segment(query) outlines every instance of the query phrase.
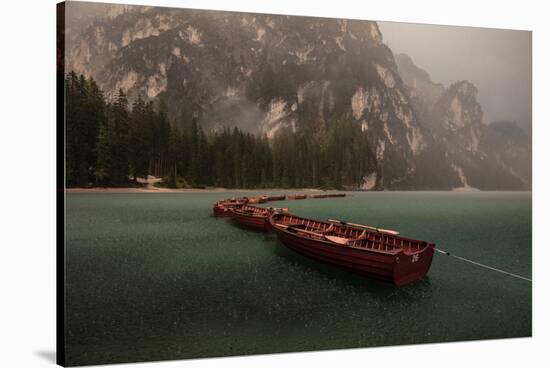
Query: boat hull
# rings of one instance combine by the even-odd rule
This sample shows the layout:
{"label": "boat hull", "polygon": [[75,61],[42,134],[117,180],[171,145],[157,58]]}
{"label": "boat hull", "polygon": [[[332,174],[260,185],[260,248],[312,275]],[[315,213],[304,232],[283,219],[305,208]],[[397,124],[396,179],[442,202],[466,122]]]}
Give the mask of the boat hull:
{"label": "boat hull", "polygon": [[338,266],[377,279],[393,283],[397,285],[403,285],[414,281],[425,276],[429,269],[433,258],[433,247],[429,247],[421,253],[409,254],[402,252],[394,254],[359,249],[333,244],[329,242],[310,239],[280,229],[275,226],[271,226],[284,245],[293,250],[313,259]]}
{"label": "boat hull", "polygon": [[254,215],[250,215],[232,211],[231,215],[235,221],[241,225],[254,230],[267,232],[270,228],[269,222],[268,221],[269,215],[262,216]]}
{"label": "boat hull", "polygon": [[213,205],[213,215],[216,217],[232,217],[233,213],[232,212],[233,209],[242,207],[244,204],[245,206],[249,199],[243,198],[242,199],[236,200],[232,199],[218,202]]}
{"label": "boat hull", "polygon": [[217,205],[213,207],[213,213],[215,217],[231,217],[232,215],[232,213],[230,209],[226,207]]}
{"label": "boat hull", "polygon": [[286,198],[289,200],[302,200],[307,199],[307,195],[291,195]]}

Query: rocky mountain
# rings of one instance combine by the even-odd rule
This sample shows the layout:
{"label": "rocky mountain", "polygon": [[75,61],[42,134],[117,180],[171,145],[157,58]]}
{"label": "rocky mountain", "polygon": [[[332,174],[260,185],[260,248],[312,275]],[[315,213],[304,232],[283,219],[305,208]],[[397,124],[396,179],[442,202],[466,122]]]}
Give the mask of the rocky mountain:
{"label": "rocky mountain", "polygon": [[412,59],[406,54],[396,54],[395,59],[398,66],[399,73],[407,87],[414,108],[420,122],[426,125],[427,129],[431,129],[431,119],[432,109],[445,90],[445,88],[442,84],[434,83],[427,72],[415,65]]}
{"label": "rocky mountain", "polygon": [[398,55],[396,59],[399,66],[399,71],[407,85],[413,108],[424,126],[428,128],[434,140],[430,146],[444,156],[448,167],[452,168],[458,178],[458,185],[452,188],[470,189],[475,188],[484,190],[507,189],[528,189],[531,184],[531,140],[520,127],[514,123],[508,122],[493,123],[488,126],[483,123],[483,111],[477,100],[478,89],[468,81],[456,82],[446,89],[441,85],[431,81],[429,74],[417,67],[407,55]]}
{"label": "rocky mountain", "polygon": [[[364,174],[363,188],[446,189],[469,186],[486,189],[505,187],[512,189],[523,188],[526,183],[511,179],[496,183],[487,178],[477,178],[487,165],[500,170],[515,157],[511,152],[487,153],[479,147],[488,128],[482,123],[482,111],[476,100],[475,86],[462,81],[446,89],[435,83],[405,55],[395,56],[384,43],[376,22],[189,10],[130,6],[114,10],[104,9],[110,16],[97,17],[89,25],[67,37],[66,68],[95,79],[109,98],[122,88],[131,100],[140,96],[154,101],[165,110],[173,121],[185,121],[196,115],[205,131],[234,126],[272,138],[282,132],[300,130],[302,126],[314,124],[319,129],[326,129],[337,121],[346,120],[354,122],[367,132],[372,152],[377,164],[375,169]],[[498,146],[497,136],[488,142]],[[512,177],[525,173],[516,169]]]}

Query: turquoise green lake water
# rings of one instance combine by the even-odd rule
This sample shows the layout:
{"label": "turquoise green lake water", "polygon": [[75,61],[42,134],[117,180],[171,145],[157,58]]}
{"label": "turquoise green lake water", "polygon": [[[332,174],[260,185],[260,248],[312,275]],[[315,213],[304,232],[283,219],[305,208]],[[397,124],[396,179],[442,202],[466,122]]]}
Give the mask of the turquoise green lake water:
{"label": "turquoise green lake water", "polygon": [[[310,260],[284,247],[273,235],[247,231],[228,220],[211,217],[211,204],[217,200],[241,194],[232,193],[68,194],[66,198],[66,233],[67,361],[70,365],[107,363],[378,346],[532,336],[532,283],[436,254],[427,278],[400,288]],[[464,257],[531,278],[531,193],[478,192],[472,193],[442,192],[354,192],[345,198],[276,202],[275,206],[288,206],[294,214],[321,219],[334,218],[401,230],[402,235],[434,242],[437,247]]]}

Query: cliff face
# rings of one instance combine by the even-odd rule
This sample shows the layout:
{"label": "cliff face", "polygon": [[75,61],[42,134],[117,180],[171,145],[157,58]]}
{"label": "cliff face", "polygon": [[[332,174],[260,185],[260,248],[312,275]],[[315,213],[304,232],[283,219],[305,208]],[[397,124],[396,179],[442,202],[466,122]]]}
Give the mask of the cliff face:
{"label": "cliff face", "polygon": [[414,109],[420,122],[425,125],[428,129],[432,129],[431,120],[432,110],[435,105],[445,90],[445,88],[442,84],[434,83],[427,72],[415,65],[412,59],[406,54],[396,54],[395,59],[398,66],[399,73],[407,87]]}
{"label": "cliff face", "polygon": [[461,81],[450,86],[441,96],[433,108],[431,122],[432,122],[434,138],[445,148],[445,155],[451,167],[459,177],[459,188],[475,188],[486,189],[484,183],[487,155],[480,143],[482,137],[485,133],[486,127],[482,121],[482,110],[476,99],[477,89],[470,83],[466,81]]}
{"label": "cliff face", "polygon": [[[382,36],[375,22],[155,8],[136,6],[105,10],[109,15],[100,17],[68,40],[67,68],[96,79],[109,98],[122,88],[132,100],[139,95],[157,102],[173,120],[189,119],[195,113],[205,130],[214,130],[233,126],[272,137],[286,130],[297,130],[304,124],[315,124],[320,130],[339,120],[352,120],[367,132],[372,151],[378,161],[376,171],[361,173],[366,177],[362,187],[369,190],[376,183],[381,187],[414,189],[435,188],[447,189],[470,184],[465,163],[480,157],[480,140],[485,128],[481,122],[481,109],[475,100],[475,87],[465,82],[452,86],[447,90],[436,84],[406,56],[394,57],[392,52],[382,41]],[[430,169],[430,158],[437,154],[438,167]]]}

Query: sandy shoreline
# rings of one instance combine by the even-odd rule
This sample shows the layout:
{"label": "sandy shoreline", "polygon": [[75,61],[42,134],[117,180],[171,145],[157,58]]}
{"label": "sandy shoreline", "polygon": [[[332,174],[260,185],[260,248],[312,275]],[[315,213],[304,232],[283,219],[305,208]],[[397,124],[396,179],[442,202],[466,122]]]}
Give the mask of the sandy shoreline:
{"label": "sandy shoreline", "polygon": [[323,192],[322,190],[313,188],[291,189],[274,188],[266,189],[236,189],[218,188],[198,189],[194,188],[188,189],[176,189],[168,188],[146,187],[142,188],[130,187],[121,188],[101,187],[95,187],[91,188],[65,188],[65,193],[207,193],[230,192],[285,192],[289,193],[300,192]]}

